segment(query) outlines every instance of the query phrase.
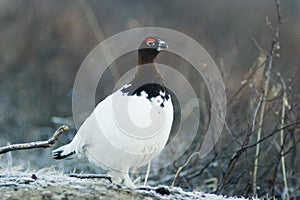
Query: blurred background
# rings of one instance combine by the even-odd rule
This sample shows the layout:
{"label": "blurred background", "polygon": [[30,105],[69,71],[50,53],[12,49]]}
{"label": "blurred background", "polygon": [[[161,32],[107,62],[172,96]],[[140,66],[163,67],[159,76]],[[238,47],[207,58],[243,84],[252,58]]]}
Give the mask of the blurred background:
{"label": "blurred background", "polygon": [[[221,71],[227,92],[228,112],[222,136],[212,152],[205,159],[192,158],[174,184],[187,189],[195,189],[232,195],[252,195],[252,179],[255,148],[248,148],[229,172],[232,156],[241,148],[249,130],[261,85],[264,80],[264,63],[265,57],[262,49],[268,51],[271,45],[272,35],[267,23],[268,19],[272,23],[276,23],[276,7],[273,1],[250,0],[246,1],[232,0],[223,1],[169,0],[120,0],[102,1],[80,0],[76,1],[62,0],[0,0],[0,146],[15,143],[35,141],[48,139],[59,125],[66,124],[72,128],[62,136],[55,148],[70,141],[76,132],[72,117],[72,89],[77,71],[87,54],[102,41],[115,34],[133,28],[150,26],[167,28],[182,32],[199,42],[209,53]],[[281,5],[283,23],[280,28],[280,54],[275,58],[271,76],[269,97],[266,108],[262,137],[267,136],[279,127],[282,101],[287,101],[289,106],[285,114],[285,125],[294,124],[300,120],[299,108],[300,42],[300,0],[284,0]],[[284,146],[279,143],[279,133],[274,134],[261,144],[261,152],[258,170],[258,196],[271,195],[281,197],[285,193],[280,161],[280,152],[286,152],[286,174],[290,197],[296,199],[300,198],[300,169],[299,124],[285,130]],[[202,134],[207,128],[209,119],[210,101],[206,87],[201,77],[195,77],[192,69],[188,62],[175,55],[166,52],[158,61],[175,68],[180,68],[192,85],[198,85],[196,90],[200,100],[200,119],[193,119],[199,121],[199,134],[187,152],[169,167],[150,174],[149,184],[170,184],[177,170],[201,145]],[[0,157],[0,168],[8,168],[22,165],[24,169],[38,169],[54,166],[58,170],[92,173],[99,172],[95,167],[83,161],[52,161],[50,153],[51,149],[35,150],[7,153]],[[101,80],[97,93],[96,103],[112,92],[113,84],[121,75],[134,66],[136,51],[118,59]],[[257,136],[253,133],[249,139],[251,144],[255,143]],[[282,79],[286,83],[287,89],[283,90]],[[283,92],[287,92],[287,97],[283,100]]]}

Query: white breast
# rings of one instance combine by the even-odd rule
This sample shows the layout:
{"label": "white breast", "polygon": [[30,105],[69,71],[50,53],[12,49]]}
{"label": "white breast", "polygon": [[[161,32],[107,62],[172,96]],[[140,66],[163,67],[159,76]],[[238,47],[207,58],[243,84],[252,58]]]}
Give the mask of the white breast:
{"label": "white breast", "polygon": [[[86,154],[90,161],[101,167],[105,166],[112,169],[127,171],[131,167],[145,165],[157,155],[165,146],[169,136],[173,120],[173,106],[170,98],[164,102],[164,107],[160,107],[162,99],[157,98],[147,99],[147,94],[141,94],[141,96],[127,96],[118,90],[97,105],[90,117],[86,120],[84,124],[89,124],[94,127],[83,126],[79,129],[78,134],[82,135],[82,139],[86,142]],[[85,130],[92,131],[91,137],[87,137]]]}

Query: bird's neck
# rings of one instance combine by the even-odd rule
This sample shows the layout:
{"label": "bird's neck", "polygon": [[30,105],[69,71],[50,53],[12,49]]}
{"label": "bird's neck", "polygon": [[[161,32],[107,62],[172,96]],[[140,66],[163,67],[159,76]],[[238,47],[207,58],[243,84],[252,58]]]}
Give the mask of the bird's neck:
{"label": "bird's neck", "polygon": [[138,64],[136,74],[134,78],[134,81],[150,83],[156,83],[163,84],[163,79],[156,65],[155,60],[156,59],[146,59],[142,57],[139,54],[138,59]]}
{"label": "bird's neck", "polygon": [[158,92],[165,90],[164,84],[164,80],[159,71],[157,67],[154,59],[150,60],[150,59],[146,60],[141,58],[139,54],[138,61],[138,63],[135,76],[134,77],[132,81],[130,82],[130,86],[122,89],[122,92],[131,95],[137,94],[140,95],[141,91],[145,91],[148,95],[149,99],[153,93]]}
{"label": "bird's neck", "polygon": [[138,66],[144,65],[147,64],[154,64],[155,66],[155,58],[152,57],[154,56],[147,56],[146,54],[138,53],[138,61],[137,59]]}

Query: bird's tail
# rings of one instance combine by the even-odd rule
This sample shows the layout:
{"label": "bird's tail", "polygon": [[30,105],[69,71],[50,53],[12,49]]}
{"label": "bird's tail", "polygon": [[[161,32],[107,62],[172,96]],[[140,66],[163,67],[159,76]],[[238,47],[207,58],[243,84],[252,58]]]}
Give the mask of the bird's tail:
{"label": "bird's tail", "polygon": [[60,159],[69,158],[69,159],[73,158],[76,153],[77,152],[71,149],[73,148],[70,148],[70,144],[66,144],[68,145],[65,145],[53,151],[52,150],[53,159]]}
{"label": "bird's tail", "polygon": [[72,141],[72,142],[68,144],[58,148],[58,149],[52,151],[53,159],[64,159],[66,158],[71,159],[75,157],[77,153],[78,156],[82,151],[84,145],[82,139],[81,141],[77,134]]}

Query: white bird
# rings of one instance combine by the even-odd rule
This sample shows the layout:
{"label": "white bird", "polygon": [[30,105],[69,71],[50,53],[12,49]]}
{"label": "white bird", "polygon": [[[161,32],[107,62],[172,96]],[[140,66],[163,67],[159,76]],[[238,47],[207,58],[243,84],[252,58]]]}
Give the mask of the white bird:
{"label": "white bird", "polygon": [[138,61],[136,73],[132,81],[104,99],[99,103],[91,114],[84,122],[71,142],[53,151],[53,159],[60,159],[83,155],[87,157],[90,162],[101,168],[107,169],[112,176],[112,181],[118,184],[123,184],[131,188],[135,187],[129,176],[129,172],[130,168],[143,166],[151,161],[154,157],[158,155],[165,146],[169,137],[173,121],[173,107],[169,90],[164,86],[164,80],[156,66],[155,59],[161,50],[167,48],[167,43],[156,37],[148,37],[141,42],[138,51]]}

